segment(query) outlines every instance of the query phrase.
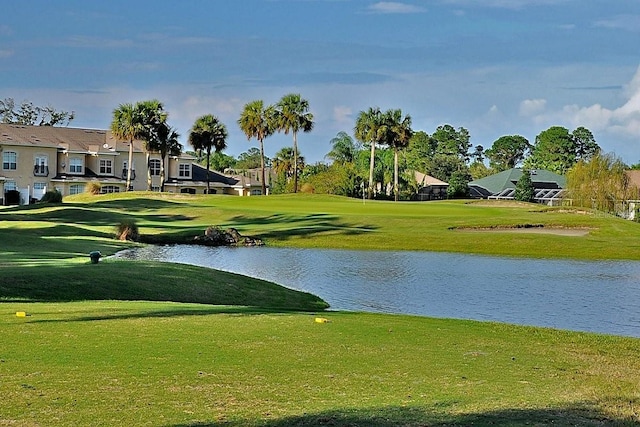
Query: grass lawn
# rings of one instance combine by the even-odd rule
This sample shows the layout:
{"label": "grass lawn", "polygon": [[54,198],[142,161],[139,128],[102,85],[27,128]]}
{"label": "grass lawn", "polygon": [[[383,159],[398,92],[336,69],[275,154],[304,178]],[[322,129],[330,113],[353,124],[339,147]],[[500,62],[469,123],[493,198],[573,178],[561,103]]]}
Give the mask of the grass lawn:
{"label": "grass lawn", "polygon": [[[106,259],[90,265],[88,253],[98,249],[106,256],[133,244],[112,239],[114,227],[124,219],[135,219],[146,242],[187,242],[210,225],[236,228],[243,234],[261,237],[269,246],[449,251],[517,256],[593,259],[640,259],[640,225],[605,215],[528,205],[451,202],[423,203],[366,202],[336,197],[301,195],[239,198],[131,193],[96,197],[84,195],[67,199],[63,205],[38,205],[0,209],[0,397],[0,426],[148,425],[153,426],[321,426],[576,425],[640,425],[640,340],[636,339],[458,320],[324,311],[325,303],[317,297],[245,277],[192,266]],[[503,227],[537,226],[588,229],[584,237],[500,232]],[[461,231],[468,228],[497,229],[489,234]],[[326,323],[315,323],[316,316],[330,320]]]}
{"label": "grass lawn", "polygon": [[[319,314],[330,322],[315,323],[315,315],[196,304],[103,301],[63,303],[0,303],[2,346],[0,353],[0,425],[41,426],[118,425],[157,426],[344,426],[553,425],[637,425],[640,400],[640,340],[468,321],[342,312]],[[25,309],[31,316],[20,318],[14,314]]]}

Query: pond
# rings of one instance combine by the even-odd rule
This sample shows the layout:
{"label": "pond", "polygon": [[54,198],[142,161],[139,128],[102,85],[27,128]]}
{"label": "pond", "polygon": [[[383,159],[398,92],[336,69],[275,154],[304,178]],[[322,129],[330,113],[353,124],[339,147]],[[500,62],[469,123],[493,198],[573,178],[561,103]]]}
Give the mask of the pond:
{"label": "pond", "polygon": [[228,271],[271,281],[287,287],[312,293],[322,298],[331,305],[331,309],[420,315],[425,316],[493,321],[640,337],[640,262],[622,261],[588,261],[542,260],[425,252],[328,250],[273,248],[214,248],[199,246],[150,246],[120,253],[119,257],[186,263]]}

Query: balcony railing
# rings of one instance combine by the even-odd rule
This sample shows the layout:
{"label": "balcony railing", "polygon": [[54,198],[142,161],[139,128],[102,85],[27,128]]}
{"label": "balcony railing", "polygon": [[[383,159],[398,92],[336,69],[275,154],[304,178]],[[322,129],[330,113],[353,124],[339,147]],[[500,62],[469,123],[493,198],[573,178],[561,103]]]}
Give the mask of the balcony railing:
{"label": "balcony railing", "polygon": [[36,165],[38,164],[34,165],[34,176],[48,176],[49,174],[49,169],[47,165]]}
{"label": "balcony railing", "polygon": [[[128,171],[127,169],[123,169],[122,172],[122,179],[127,179],[127,175]],[[132,169],[131,174],[131,179],[134,180],[135,180],[136,176],[135,169]]]}

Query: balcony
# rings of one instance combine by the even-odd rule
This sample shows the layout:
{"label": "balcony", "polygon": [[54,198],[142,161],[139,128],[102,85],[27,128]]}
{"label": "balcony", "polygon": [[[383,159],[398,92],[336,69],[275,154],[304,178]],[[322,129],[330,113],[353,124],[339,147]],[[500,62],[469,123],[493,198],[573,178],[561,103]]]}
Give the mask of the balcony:
{"label": "balcony", "polygon": [[43,177],[45,177],[49,175],[49,169],[47,165],[37,164],[35,165],[34,166],[34,171],[33,169],[34,176]]}
{"label": "balcony", "polygon": [[[127,174],[128,170],[127,169],[123,169],[122,172],[122,179],[127,179]],[[131,179],[135,181],[136,175],[135,169],[132,169],[131,174]]]}

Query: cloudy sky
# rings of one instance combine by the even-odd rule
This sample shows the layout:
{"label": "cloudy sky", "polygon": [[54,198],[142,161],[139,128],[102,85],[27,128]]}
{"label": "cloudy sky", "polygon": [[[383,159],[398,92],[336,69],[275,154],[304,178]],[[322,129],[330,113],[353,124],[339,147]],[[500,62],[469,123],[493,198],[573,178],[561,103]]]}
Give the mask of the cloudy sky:
{"label": "cloudy sky", "polygon": [[[85,0],[35,1],[4,3],[0,21],[0,98],[10,97],[77,113],[71,126],[108,129],[113,109],[122,103],[157,98],[164,103],[185,144],[189,128],[199,115],[210,113],[219,117],[229,128],[228,154],[235,156],[258,143],[248,141],[235,124],[244,104],[257,98],[273,104],[283,95],[294,92],[309,100],[315,119],[315,130],[299,137],[299,148],[309,162],[321,161],[330,149],[330,139],[340,131],[352,132],[357,113],[372,106],[401,109],[412,117],[414,129],[431,133],[442,123],[469,129],[472,143],[487,148],[503,134],[521,134],[532,142],[540,131],[557,124],[572,130],[581,125],[591,129],[600,145],[629,163],[640,162],[640,0],[419,0],[391,1],[343,0],[137,0],[89,1]],[[275,135],[264,142],[269,157],[280,148],[291,145],[291,135]]]}

